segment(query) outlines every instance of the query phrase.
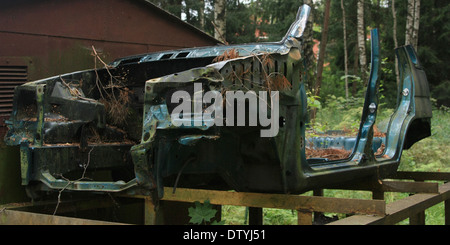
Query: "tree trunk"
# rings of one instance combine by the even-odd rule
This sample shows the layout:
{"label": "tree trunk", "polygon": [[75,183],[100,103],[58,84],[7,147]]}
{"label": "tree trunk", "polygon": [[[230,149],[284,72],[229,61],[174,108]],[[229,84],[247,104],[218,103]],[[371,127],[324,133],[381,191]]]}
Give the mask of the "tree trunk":
{"label": "tree trunk", "polygon": [[[316,71],[316,67],[317,59],[315,58],[314,49],[313,51],[314,46],[313,31],[314,16],[313,11],[314,11],[313,4],[312,0],[305,0],[304,3],[310,6],[311,10],[303,36],[304,38],[304,44],[302,45],[303,51],[306,61],[306,74],[307,78],[306,79],[307,89],[311,91],[313,90],[315,83],[317,69]],[[272,18],[272,22],[273,20],[275,18]]]}
{"label": "tree trunk", "polygon": [[417,50],[418,46],[418,36],[419,32],[420,14],[420,0],[415,0],[414,16],[414,20],[412,36],[412,43],[411,43],[416,50]]}
{"label": "tree trunk", "polygon": [[343,32],[344,50],[344,61],[345,79],[345,92],[346,98],[347,100],[349,95],[348,86],[348,56],[346,30],[346,16],[344,4],[344,0],[341,0],[341,5],[343,21]]}
{"label": "tree trunk", "polygon": [[414,1],[416,0],[408,0],[407,5],[407,16],[406,20],[405,39],[405,45],[411,44],[412,38],[413,29],[414,25]]}
{"label": "tree trunk", "polygon": [[220,40],[226,44],[226,0],[216,0],[214,4],[214,20],[215,28],[214,37],[219,40]]}
{"label": "tree trunk", "polygon": [[318,95],[319,97],[322,78],[323,68],[326,49],[327,43],[328,32],[329,20],[329,16],[331,0],[327,0],[326,3],[325,7],[324,22],[322,29],[322,33],[320,45],[319,50],[319,54],[317,66],[317,79],[315,84],[314,93],[317,97]]}
{"label": "tree trunk", "polygon": [[418,41],[418,36],[420,17],[420,0],[408,0],[407,11],[406,27],[405,34],[405,45],[411,44],[417,51]]}
{"label": "tree trunk", "polygon": [[357,34],[358,44],[359,54],[359,58],[361,73],[361,78],[365,85],[367,85],[367,62],[366,53],[365,42],[366,38],[365,35],[364,14],[364,0],[358,0],[357,3]]}
{"label": "tree trunk", "polygon": [[199,10],[199,17],[200,27],[203,31],[205,28],[205,4],[204,0],[200,0],[201,4]]}
{"label": "tree trunk", "polygon": [[[322,32],[320,44],[319,49],[319,55],[317,63],[317,71],[316,80],[313,93],[316,96],[320,96],[320,90],[322,79],[323,68],[326,49],[328,34],[329,18],[329,14],[330,10],[331,0],[326,0],[325,7],[324,22],[322,28]],[[314,120],[316,116],[316,108],[313,108],[311,112],[311,119]]]}
{"label": "tree trunk", "polygon": [[[393,34],[394,48],[396,48],[398,47],[397,34],[397,22],[395,6],[395,0],[392,0],[392,5],[391,7],[393,19]],[[396,59],[395,62],[395,68],[396,80],[398,86],[400,82],[399,73],[398,63]]]}
{"label": "tree trunk", "polygon": [[[354,48],[354,55],[353,72],[355,74],[357,74],[359,69],[357,68],[359,68],[358,64],[359,60],[359,50],[358,48]],[[352,96],[355,97],[356,97],[357,89],[358,82],[357,81],[353,81],[352,86]]]}

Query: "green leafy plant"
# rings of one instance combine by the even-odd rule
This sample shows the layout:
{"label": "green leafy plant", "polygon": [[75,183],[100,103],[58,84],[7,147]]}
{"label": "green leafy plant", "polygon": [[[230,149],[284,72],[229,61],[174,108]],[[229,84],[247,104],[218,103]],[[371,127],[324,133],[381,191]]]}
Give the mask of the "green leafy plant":
{"label": "green leafy plant", "polygon": [[189,223],[197,225],[206,225],[210,224],[213,225],[217,225],[224,224],[224,221],[220,221],[218,222],[212,219],[214,219],[217,212],[218,211],[212,207],[214,206],[211,205],[209,200],[206,200],[203,204],[199,202],[198,201],[194,202],[194,207],[190,207],[188,210],[190,219]]}

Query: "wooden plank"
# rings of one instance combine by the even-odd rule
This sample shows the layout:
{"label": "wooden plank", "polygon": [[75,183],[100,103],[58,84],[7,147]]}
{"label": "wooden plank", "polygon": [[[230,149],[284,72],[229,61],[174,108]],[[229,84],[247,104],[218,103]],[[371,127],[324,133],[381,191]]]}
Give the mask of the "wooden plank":
{"label": "wooden plank", "polygon": [[368,225],[373,224],[384,218],[384,216],[361,215],[360,215],[355,215],[342,219],[326,224],[329,225]]}
{"label": "wooden plank", "polygon": [[420,211],[420,212],[416,214],[412,214],[409,218],[409,224],[412,225],[425,225],[425,211]]}
{"label": "wooden plank", "polygon": [[390,204],[386,205],[386,216],[374,216],[369,218],[365,215],[355,215],[345,219],[340,220],[330,223],[330,225],[343,225],[358,224],[363,225],[374,224],[389,225],[397,223],[405,219],[418,214],[426,209],[439,203],[443,201],[450,200],[450,183],[447,183],[440,186],[438,194],[425,194],[427,193],[416,194],[399,200]]}
{"label": "wooden plank", "polygon": [[348,218],[336,221],[329,224],[330,225],[348,225],[352,224],[369,225],[369,224],[376,225],[392,225],[397,223],[414,215],[428,207],[433,206],[431,203],[437,203],[435,198],[439,196],[438,194],[415,194],[417,195],[410,196],[389,204],[386,207],[386,216],[374,217],[369,219],[364,215],[358,215],[352,216],[350,220]]}
{"label": "wooden plank", "polygon": [[416,182],[394,181],[382,181],[382,183],[381,190],[385,192],[399,192],[420,193],[439,193],[439,187],[438,183],[422,182]]}
{"label": "wooden plank", "polygon": [[[173,189],[169,187],[165,187],[165,194],[162,200],[173,201],[192,202],[209,200],[211,204],[269,208],[273,208],[299,210],[307,210],[321,212],[329,212],[351,214],[362,214],[385,215],[385,202],[381,200],[371,200],[355,199],[337,198],[314,196],[303,196],[297,195],[275,194],[254,193],[242,192],[220,191],[211,190],[195,189],[177,188],[175,193],[171,193]],[[149,198],[145,196],[131,196],[129,197]]]}
{"label": "wooden plank", "polygon": [[445,181],[446,180],[450,180],[450,173],[448,172],[426,172],[406,171],[397,171],[395,175],[390,177],[390,178],[397,179],[410,179],[418,181],[433,180],[441,180]]}
{"label": "wooden plank", "polygon": [[299,210],[297,211],[298,219],[298,225],[312,225],[312,212],[303,210]]}
{"label": "wooden plank", "polygon": [[35,212],[52,214],[58,205],[57,214],[77,211],[94,209],[101,208],[107,208],[113,206],[113,201],[109,198],[97,198],[95,199],[90,199],[68,200],[64,200],[60,201],[59,206],[55,200],[51,200],[34,202],[14,203],[0,205],[0,210],[15,210],[20,211]]}
{"label": "wooden plank", "polygon": [[[330,189],[358,190],[375,192],[377,196],[379,194],[376,192],[399,192],[422,193],[438,193],[438,189],[439,183],[423,182],[402,181],[388,180],[380,180],[378,181],[363,181],[358,183],[352,184],[336,185],[328,187]],[[376,198],[377,199],[381,197],[381,195]]]}
{"label": "wooden plank", "polygon": [[102,221],[85,219],[67,217],[51,215],[34,213],[21,211],[11,210],[2,210],[0,213],[0,225],[124,225],[123,223],[119,223]]}

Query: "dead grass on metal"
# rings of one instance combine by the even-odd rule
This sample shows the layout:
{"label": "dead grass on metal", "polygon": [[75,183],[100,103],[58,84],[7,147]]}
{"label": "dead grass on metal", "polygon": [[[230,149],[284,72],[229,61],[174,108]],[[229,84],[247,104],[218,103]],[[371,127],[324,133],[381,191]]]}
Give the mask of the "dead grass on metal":
{"label": "dead grass on metal", "polygon": [[213,62],[217,62],[224,61],[237,58],[240,57],[239,52],[234,48],[226,50],[222,54],[213,59]]}
{"label": "dead grass on metal", "polygon": [[[254,61],[260,64],[261,70],[258,72],[261,74],[256,74],[255,72],[251,71],[250,67],[245,68],[240,66],[239,65],[228,74],[227,79],[234,83],[237,81],[244,87],[249,90],[249,88],[245,87],[244,82],[248,82],[253,86],[260,87],[269,91],[277,91],[289,89],[292,85],[285,75],[279,72],[272,72],[275,65],[274,60],[269,53],[262,53],[257,54],[252,54]],[[235,59],[240,57],[239,51],[234,48],[226,50],[214,59],[213,62],[217,62]],[[253,75],[254,76],[260,76],[262,80],[262,84],[256,83],[249,78]]]}
{"label": "dead grass on metal", "polygon": [[[126,121],[129,114],[129,109],[130,95],[131,91],[125,86],[123,82],[124,78],[123,76],[118,77],[113,75],[110,70],[108,65],[101,59],[96,50],[92,45],[93,52],[92,53],[95,59],[96,85],[99,92],[100,96],[99,102],[103,103],[111,124],[119,126],[122,126],[126,124]],[[109,76],[109,80],[106,85],[101,81],[97,71],[97,59],[102,64],[104,68],[107,72]]]}
{"label": "dead grass on metal", "polygon": [[306,158],[327,158],[328,160],[332,160],[345,159],[349,157],[352,152],[344,149],[336,149],[332,148],[320,149],[315,149],[311,147],[306,147],[305,150]]}

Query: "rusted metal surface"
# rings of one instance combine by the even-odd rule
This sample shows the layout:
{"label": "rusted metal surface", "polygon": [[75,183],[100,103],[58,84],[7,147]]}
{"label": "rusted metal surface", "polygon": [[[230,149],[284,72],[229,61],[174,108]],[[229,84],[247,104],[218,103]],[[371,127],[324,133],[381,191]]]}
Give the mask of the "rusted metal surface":
{"label": "rusted metal surface", "polygon": [[[96,47],[105,61],[110,62],[117,58],[136,54],[181,48],[215,45],[220,42],[211,36],[145,0],[72,1],[40,1],[21,0],[17,1],[0,1],[0,137],[3,137],[7,129],[4,123],[4,119],[8,119],[12,108],[12,99],[14,92],[14,87],[26,82],[64,73],[87,69],[95,68],[95,59],[92,55],[92,46]],[[164,29],[164,36],[160,33]]]}

